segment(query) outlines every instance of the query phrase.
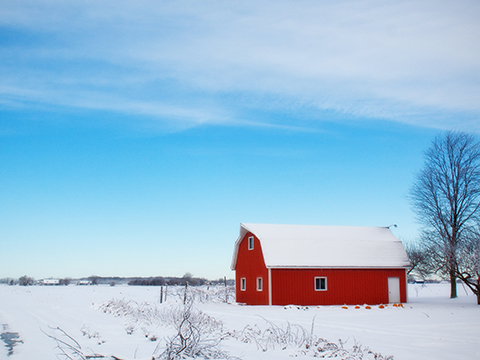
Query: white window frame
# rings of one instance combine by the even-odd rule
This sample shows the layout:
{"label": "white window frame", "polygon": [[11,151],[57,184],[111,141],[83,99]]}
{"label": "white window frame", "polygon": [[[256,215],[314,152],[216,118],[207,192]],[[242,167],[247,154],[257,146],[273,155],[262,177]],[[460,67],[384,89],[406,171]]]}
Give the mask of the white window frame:
{"label": "white window frame", "polygon": [[257,291],[263,291],[263,278],[261,277],[257,277]]}
{"label": "white window frame", "polygon": [[240,281],[240,290],[242,291],[246,291],[246,278],[241,278]]}
{"label": "white window frame", "polygon": [[248,239],[248,250],[253,250],[254,248],[254,236],[249,236]]}
{"label": "white window frame", "polygon": [[[314,287],[315,291],[327,291],[327,277],[324,276],[314,277]],[[317,288],[317,278],[319,281],[319,285],[321,285],[321,279],[324,279],[324,283],[325,287],[323,289],[321,288]]]}

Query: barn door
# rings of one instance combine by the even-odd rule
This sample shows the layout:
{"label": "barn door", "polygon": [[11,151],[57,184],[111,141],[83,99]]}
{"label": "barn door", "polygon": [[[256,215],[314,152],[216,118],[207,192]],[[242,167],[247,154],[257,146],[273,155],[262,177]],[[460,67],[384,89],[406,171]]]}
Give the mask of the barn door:
{"label": "barn door", "polygon": [[389,277],[388,280],[388,289],[389,303],[399,303],[400,301],[400,285],[399,278],[397,277]]}

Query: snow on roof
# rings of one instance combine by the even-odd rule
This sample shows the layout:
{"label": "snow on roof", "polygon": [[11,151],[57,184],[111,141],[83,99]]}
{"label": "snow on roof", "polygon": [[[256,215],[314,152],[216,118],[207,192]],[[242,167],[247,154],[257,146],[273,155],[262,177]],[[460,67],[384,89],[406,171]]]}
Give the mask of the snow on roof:
{"label": "snow on roof", "polygon": [[342,267],[353,268],[403,268],[409,266],[409,261],[401,241],[395,237],[388,227],[319,226],[301,225],[248,224],[241,223],[240,228],[240,235],[236,242],[232,265],[232,271],[236,266],[238,247],[246,233],[251,232],[260,240],[265,262],[267,268],[315,267],[330,268]]}

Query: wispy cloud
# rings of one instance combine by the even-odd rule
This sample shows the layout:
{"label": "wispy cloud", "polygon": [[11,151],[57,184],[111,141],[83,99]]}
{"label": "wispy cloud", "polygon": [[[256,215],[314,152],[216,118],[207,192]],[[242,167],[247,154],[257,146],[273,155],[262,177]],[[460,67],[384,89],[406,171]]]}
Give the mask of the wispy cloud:
{"label": "wispy cloud", "polygon": [[[16,1],[3,1],[0,7],[0,26],[5,35],[0,43],[1,78],[0,101],[4,104],[30,104],[37,102],[53,105],[81,107],[151,116],[184,126],[209,123],[238,124],[265,124],[265,119],[245,118],[245,108],[280,112],[284,109],[301,114],[307,109],[309,115],[321,119],[324,111],[335,112],[345,117],[383,119],[439,128],[461,127],[466,123],[476,124],[480,117],[480,4],[476,1],[429,1],[425,2],[401,1],[390,3],[375,1],[351,1],[329,2],[305,1],[198,2],[194,1],[164,2],[91,1],[75,3],[60,1]],[[294,127],[302,124],[279,124]]]}

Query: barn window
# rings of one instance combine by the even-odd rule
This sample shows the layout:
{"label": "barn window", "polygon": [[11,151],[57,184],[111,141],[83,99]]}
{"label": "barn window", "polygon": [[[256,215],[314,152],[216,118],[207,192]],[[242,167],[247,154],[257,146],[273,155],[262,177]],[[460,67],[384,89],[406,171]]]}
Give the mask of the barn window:
{"label": "barn window", "polygon": [[327,289],[327,278],[325,277],[315,277],[315,290],[318,291],[326,291]]}
{"label": "barn window", "polygon": [[240,289],[241,291],[245,291],[246,289],[246,278],[241,278],[240,283]]}
{"label": "barn window", "polygon": [[260,277],[258,277],[257,280],[257,291],[262,291],[263,289],[263,279]]}
{"label": "barn window", "polygon": [[252,236],[251,235],[248,239],[248,248],[249,250],[253,250],[254,248],[254,237]]}

